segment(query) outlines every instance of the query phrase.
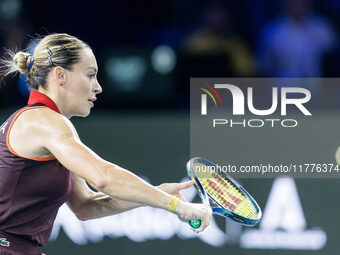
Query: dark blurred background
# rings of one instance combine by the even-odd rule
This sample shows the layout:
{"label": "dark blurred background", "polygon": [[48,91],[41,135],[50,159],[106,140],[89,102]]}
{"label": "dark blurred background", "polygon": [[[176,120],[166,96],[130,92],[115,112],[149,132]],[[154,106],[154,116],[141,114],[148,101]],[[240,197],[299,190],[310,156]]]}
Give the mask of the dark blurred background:
{"label": "dark blurred background", "polygon": [[[187,109],[189,104],[189,77],[338,77],[340,73],[339,62],[339,47],[340,9],[338,0],[287,0],[277,1],[261,0],[247,1],[243,0],[233,1],[164,0],[128,1],[46,1],[0,0],[0,49],[23,49],[33,44],[33,40],[36,36],[56,32],[66,32],[88,42],[95,52],[99,65],[99,79],[105,92],[99,98],[97,106],[108,109],[131,108],[154,108]],[[6,89],[0,94],[0,106],[17,106],[26,103],[27,91],[23,78],[19,80],[11,78],[5,79]],[[312,88],[312,95],[317,96],[329,88]]]}

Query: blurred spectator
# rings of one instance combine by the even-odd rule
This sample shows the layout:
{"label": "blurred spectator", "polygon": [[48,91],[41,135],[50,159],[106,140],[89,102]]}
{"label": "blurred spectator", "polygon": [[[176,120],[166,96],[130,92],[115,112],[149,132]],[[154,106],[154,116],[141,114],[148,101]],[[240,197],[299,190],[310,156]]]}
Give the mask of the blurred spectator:
{"label": "blurred spectator", "polygon": [[253,60],[245,44],[231,33],[231,19],[229,11],[225,6],[216,3],[212,3],[205,8],[203,12],[203,22],[200,28],[195,32],[187,37],[183,44],[183,50],[187,53],[193,55],[215,55],[224,56],[229,59],[229,71],[226,70],[226,73],[238,76],[252,76],[254,71]]}
{"label": "blurred spectator", "polygon": [[[24,34],[29,33],[27,22],[23,26],[23,4],[22,0],[0,0],[0,53],[2,57],[5,53],[5,49],[9,49],[13,50],[21,48],[25,45],[27,38],[28,37]],[[18,95],[18,91],[17,78],[9,77],[5,82],[6,86],[6,90],[0,92],[0,105],[21,105],[27,99],[23,96]]]}
{"label": "blurred spectator", "polygon": [[24,45],[25,41],[24,34],[23,30],[24,28],[21,21],[22,5],[22,0],[0,0],[0,20],[1,46],[7,48],[20,47],[20,48]]}
{"label": "blurred spectator", "polygon": [[312,1],[308,0],[285,0],[285,13],[280,17],[269,23],[263,30],[259,45],[259,56],[258,67],[261,75],[273,77],[321,77],[321,63],[323,55],[328,51],[334,49],[337,43],[337,38],[336,33],[332,25],[326,18],[316,14],[312,10]]}

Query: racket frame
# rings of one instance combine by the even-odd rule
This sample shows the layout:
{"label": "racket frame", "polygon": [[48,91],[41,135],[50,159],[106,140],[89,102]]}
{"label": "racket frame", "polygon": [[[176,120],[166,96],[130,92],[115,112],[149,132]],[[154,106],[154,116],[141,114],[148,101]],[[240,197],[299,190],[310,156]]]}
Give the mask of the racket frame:
{"label": "racket frame", "polygon": [[226,173],[223,177],[229,180],[245,197],[249,199],[249,200],[256,209],[257,219],[252,219],[243,217],[224,208],[224,206],[222,205],[207,192],[205,190],[203,186],[195,172],[193,165],[195,161],[199,161],[198,162],[208,166],[215,166],[215,164],[205,159],[199,157],[195,157],[188,161],[186,165],[188,177],[195,181],[194,185],[199,194],[200,197],[203,203],[209,205],[212,209],[213,213],[221,216],[230,218],[244,226],[253,226],[257,224],[261,220],[262,214],[261,209],[253,197],[235,180]]}

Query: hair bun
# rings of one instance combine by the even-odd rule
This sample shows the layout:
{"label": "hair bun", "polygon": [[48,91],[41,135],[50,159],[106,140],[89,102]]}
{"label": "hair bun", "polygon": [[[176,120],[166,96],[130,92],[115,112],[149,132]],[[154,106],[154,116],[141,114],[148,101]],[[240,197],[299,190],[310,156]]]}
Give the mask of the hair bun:
{"label": "hair bun", "polygon": [[13,61],[15,65],[19,71],[20,73],[24,74],[28,74],[30,71],[30,64],[32,60],[32,56],[28,53],[23,52],[19,51],[21,52],[17,52],[13,58]]}

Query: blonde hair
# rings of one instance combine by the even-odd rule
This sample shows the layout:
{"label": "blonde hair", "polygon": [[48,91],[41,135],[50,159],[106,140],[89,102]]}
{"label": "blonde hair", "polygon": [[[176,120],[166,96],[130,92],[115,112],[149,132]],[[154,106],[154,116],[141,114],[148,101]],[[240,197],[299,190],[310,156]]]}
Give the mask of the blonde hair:
{"label": "blonde hair", "polygon": [[86,43],[75,37],[64,33],[54,33],[46,36],[37,44],[32,55],[30,53],[21,51],[17,52],[10,50],[7,51],[8,59],[3,59],[4,66],[3,75],[5,77],[11,74],[21,73],[27,75],[27,81],[33,89],[38,89],[39,86],[45,87],[48,73],[56,66],[60,66],[68,70],[72,70],[74,64],[78,63],[80,60],[80,54],[81,50],[87,47],[90,48]]}

